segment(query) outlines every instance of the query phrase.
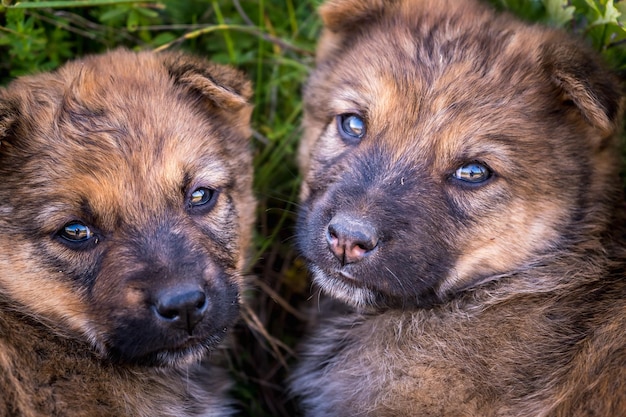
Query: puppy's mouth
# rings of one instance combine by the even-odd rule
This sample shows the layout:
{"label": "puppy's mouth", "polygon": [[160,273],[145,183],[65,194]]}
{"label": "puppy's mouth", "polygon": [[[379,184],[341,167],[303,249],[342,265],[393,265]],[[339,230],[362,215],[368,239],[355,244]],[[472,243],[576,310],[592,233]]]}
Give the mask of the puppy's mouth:
{"label": "puppy's mouth", "polygon": [[378,292],[366,286],[346,268],[336,269],[328,273],[314,264],[311,268],[315,282],[324,292],[348,304],[358,307],[372,306],[377,304]]}
{"label": "puppy's mouth", "polygon": [[343,281],[354,284],[355,286],[359,286],[359,281],[355,278],[351,272],[341,269],[339,269],[335,271],[336,276]]}
{"label": "puppy's mouth", "polygon": [[187,363],[198,362],[210,351],[216,348],[223,340],[223,336],[228,332],[225,327],[222,335],[215,335],[207,339],[202,339],[191,337],[185,342],[176,347],[160,351],[147,355],[139,361],[140,364],[148,366],[168,366],[172,367]]}
{"label": "puppy's mouth", "polygon": [[351,286],[355,288],[374,292],[378,290],[376,288],[372,288],[364,284],[363,280],[358,278],[354,273],[346,268],[334,270],[328,277],[328,279],[336,281],[337,285],[347,286]]}
{"label": "puppy's mouth", "polygon": [[229,328],[225,327],[220,331],[218,331],[208,336],[203,337],[194,335],[164,342],[155,341],[154,346],[150,346],[149,344],[137,345],[131,347],[126,344],[110,346],[107,350],[109,358],[115,362],[142,366],[157,367],[169,367],[178,366],[183,364],[201,360],[208,352],[216,348],[223,340]]}

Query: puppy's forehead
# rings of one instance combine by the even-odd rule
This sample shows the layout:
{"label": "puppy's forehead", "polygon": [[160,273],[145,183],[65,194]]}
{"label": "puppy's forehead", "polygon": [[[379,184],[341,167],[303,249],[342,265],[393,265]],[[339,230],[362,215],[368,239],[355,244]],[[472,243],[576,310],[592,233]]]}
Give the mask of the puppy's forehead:
{"label": "puppy's forehead", "polygon": [[98,112],[86,110],[84,121],[75,123],[76,115],[62,116],[54,140],[57,145],[46,150],[54,157],[59,158],[60,165],[75,174],[111,175],[120,180],[126,176],[126,181],[146,183],[152,181],[156,182],[181,181],[183,176],[190,177],[213,172],[217,183],[227,178],[228,158],[224,157],[227,152],[223,142],[226,135],[217,120],[213,122],[198,113],[196,108],[179,103],[174,100],[161,100],[137,90],[137,96],[129,95],[124,102],[124,106],[117,109],[108,107]]}
{"label": "puppy's forehead", "polygon": [[208,164],[208,168],[223,165],[223,159],[215,155],[226,151],[223,139],[227,135],[228,125],[218,115],[181,90],[160,61],[149,55],[126,54],[115,57],[121,61],[112,63],[112,68],[104,69],[99,61],[89,62],[79,71],[67,69],[62,101],[57,111],[59,135],[69,148],[75,149],[82,145],[84,152],[110,152],[112,157],[117,156],[135,169],[143,169],[147,172],[156,170],[158,166],[167,167],[180,162],[196,165]]}
{"label": "puppy's forehead", "polygon": [[40,125],[36,133],[37,139],[32,141],[32,153],[40,156],[33,163],[40,165],[39,170],[46,173],[44,187],[48,189],[53,209],[62,212],[69,209],[83,210],[85,206],[100,213],[107,212],[133,216],[132,207],[141,208],[143,212],[163,210],[164,206],[176,204],[191,187],[227,188],[234,175],[234,158],[227,157],[228,125],[178,91],[167,73],[151,60],[137,61],[135,56],[126,57],[129,67],[125,69],[115,68],[108,70],[87,66],[78,72],[61,73],[63,84],[57,106],[42,112],[43,117],[54,119],[48,124]]}
{"label": "puppy's forehead", "polygon": [[438,26],[413,26],[403,22],[395,26],[381,24],[351,39],[345,39],[344,44],[320,63],[317,77],[311,90],[319,89],[324,80],[332,79],[332,86],[325,91],[332,112],[336,114],[351,112],[361,113],[367,118],[369,134],[392,132],[380,136],[393,143],[392,149],[403,154],[408,146],[417,152],[420,146],[431,147],[438,141],[411,141],[417,136],[440,139],[448,146],[456,139],[459,146],[469,146],[477,131],[482,135],[500,135],[503,124],[498,115],[506,109],[507,123],[516,124],[515,118],[524,114],[526,106],[533,108],[532,101],[549,93],[552,87],[541,70],[533,33],[527,33],[525,46],[519,43],[522,38],[514,31],[503,31],[497,36],[485,29],[485,33],[465,33],[449,23]]}
{"label": "puppy's forehead", "polygon": [[48,204],[50,209],[61,215],[72,215],[79,216],[84,212],[98,216],[104,223],[113,224],[122,221],[145,219],[184,207],[185,196],[195,188],[202,187],[222,189],[231,187],[232,168],[215,153],[204,152],[196,147],[180,145],[186,141],[173,138],[168,149],[164,149],[159,153],[140,153],[128,154],[112,147],[108,153],[87,149],[68,155],[62,160],[57,160],[55,178],[48,177],[45,186],[48,190]]}

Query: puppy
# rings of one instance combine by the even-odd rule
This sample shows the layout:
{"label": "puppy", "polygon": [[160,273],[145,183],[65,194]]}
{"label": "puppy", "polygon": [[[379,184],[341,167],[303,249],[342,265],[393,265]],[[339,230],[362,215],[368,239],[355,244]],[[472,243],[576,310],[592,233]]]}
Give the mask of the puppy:
{"label": "puppy", "polygon": [[65,64],[59,71],[20,78],[0,91],[0,416],[222,416],[232,414],[226,394],[229,383],[224,371],[203,363],[208,352],[217,347],[237,318],[242,269],[254,219],[251,155],[248,146],[251,86],[244,76],[235,70],[178,53],[136,53],[119,50]]}
{"label": "puppy", "polygon": [[329,0],[320,9],[325,28],[318,47],[317,65],[305,89],[305,132],[298,155],[303,179],[297,243],[309,266],[315,282],[324,293],[351,306],[350,311],[326,318],[303,346],[302,359],[292,378],[292,391],[301,398],[307,416],[626,416],[626,288],[623,215],[617,134],[621,116],[621,87],[590,50],[556,30],[528,25],[471,0]]}

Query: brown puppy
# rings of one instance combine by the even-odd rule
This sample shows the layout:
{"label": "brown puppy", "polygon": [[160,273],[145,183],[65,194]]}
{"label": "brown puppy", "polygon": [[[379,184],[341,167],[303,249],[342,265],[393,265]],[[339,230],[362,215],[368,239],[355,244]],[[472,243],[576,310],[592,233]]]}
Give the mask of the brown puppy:
{"label": "brown puppy", "polygon": [[246,101],[252,91],[248,81],[235,70],[176,53],[136,53],[121,50],[68,63],[56,72],[20,78],[0,92],[0,416],[219,416],[232,414],[224,393],[230,385],[223,370],[202,364],[207,352],[216,347],[237,317],[242,267],[254,217],[251,157],[248,147],[250,107]]}
{"label": "brown puppy", "polygon": [[351,305],[354,310],[326,320],[306,343],[302,361],[291,382],[309,416],[626,416],[626,288],[619,150],[615,134],[621,117],[621,88],[590,51],[558,31],[528,25],[469,0],[329,0],[320,9],[325,26],[314,71],[305,90],[305,132],[299,155],[304,179],[297,241],[317,284],[328,294]]}

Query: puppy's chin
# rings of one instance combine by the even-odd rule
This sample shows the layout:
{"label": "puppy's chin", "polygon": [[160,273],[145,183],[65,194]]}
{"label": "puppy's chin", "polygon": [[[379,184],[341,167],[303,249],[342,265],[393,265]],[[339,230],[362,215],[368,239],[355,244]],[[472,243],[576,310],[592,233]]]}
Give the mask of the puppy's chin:
{"label": "puppy's chin", "polygon": [[145,364],[150,366],[173,367],[178,367],[200,362],[206,356],[222,342],[223,337],[214,337],[199,345],[195,345],[184,349],[179,350],[159,352],[153,356],[154,360]]}
{"label": "puppy's chin", "polygon": [[219,336],[213,336],[207,339],[197,342],[187,344],[178,348],[166,349],[150,352],[135,356],[129,356],[114,348],[106,352],[109,359],[116,363],[147,367],[183,367],[193,363],[197,363],[201,361],[222,342],[223,337]]}
{"label": "puppy's chin", "polygon": [[314,282],[328,295],[347,304],[360,309],[376,307],[378,306],[376,291],[360,286],[355,283],[351,283],[349,279],[343,277],[338,273],[332,276],[323,271],[322,269],[314,265],[309,267],[313,275]]}

